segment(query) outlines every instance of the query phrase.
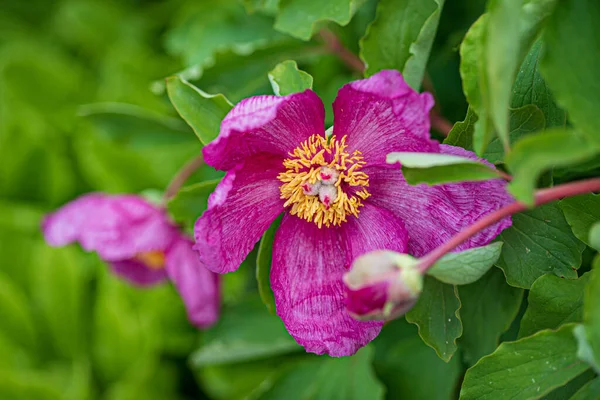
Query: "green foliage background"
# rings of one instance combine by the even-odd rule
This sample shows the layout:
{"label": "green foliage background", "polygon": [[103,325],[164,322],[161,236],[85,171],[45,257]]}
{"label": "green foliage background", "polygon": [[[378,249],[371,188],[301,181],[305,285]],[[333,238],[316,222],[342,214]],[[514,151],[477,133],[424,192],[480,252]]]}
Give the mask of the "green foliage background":
{"label": "green foliage background", "polygon": [[[331,103],[341,85],[362,76],[342,62],[318,34],[324,27],[367,63],[366,76],[386,68],[398,68],[415,88],[420,86],[425,70],[427,91],[434,87],[438,112],[456,125],[445,142],[474,150],[496,164],[504,164],[515,177],[510,192],[522,201],[531,201],[534,188],[599,175],[600,89],[597,77],[600,9],[592,0],[489,0],[243,0],[54,0],[5,0],[0,3],[0,398],[5,399],[337,399],[393,399],[504,398],[591,399],[599,397],[597,348],[600,344],[596,297],[600,278],[591,271],[595,249],[590,227],[600,219],[600,197],[591,194],[561,201],[518,214],[497,240],[504,243],[495,266],[474,283],[465,284],[427,277],[426,292],[407,318],[387,324],[379,338],[354,356],[340,359],[305,354],[274,315],[268,277],[272,231],[268,232],[237,273],[224,276],[223,317],[216,326],[202,333],[189,326],[176,291],[169,285],[137,290],[109,274],[98,258],[73,246],[54,250],[45,245],[38,228],[43,214],[88,191],[160,194],[176,171],[214,137],[222,116],[240,99],[261,93],[283,95],[312,86],[326,104],[326,124],[332,125]],[[222,173],[202,167],[168,206],[173,218],[188,229],[206,206],[206,200]],[[505,157],[507,143],[513,143],[511,154]]]}

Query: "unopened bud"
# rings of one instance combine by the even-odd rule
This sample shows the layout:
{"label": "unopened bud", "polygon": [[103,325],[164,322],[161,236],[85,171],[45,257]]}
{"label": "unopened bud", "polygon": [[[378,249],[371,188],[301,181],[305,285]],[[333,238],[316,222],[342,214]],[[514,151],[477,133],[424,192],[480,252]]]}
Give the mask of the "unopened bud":
{"label": "unopened bud", "polygon": [[390,251],[380,250],[365,254],[357,258],[352,265],[350,271],[344,275],[343,280],[346,287],[345,305],[350,314],[355,318],[361,320],[387,320],[396,318],[402,315],[412,308],[418,299],[423,287],[423,275],[416,267],[416,259],[408,255]]}

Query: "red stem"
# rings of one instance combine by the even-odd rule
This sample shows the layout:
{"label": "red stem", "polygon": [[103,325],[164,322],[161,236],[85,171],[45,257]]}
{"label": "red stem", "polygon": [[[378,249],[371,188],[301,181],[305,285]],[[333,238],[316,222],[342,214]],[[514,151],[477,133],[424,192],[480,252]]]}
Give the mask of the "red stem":
{"label": "red stem", "polygon": [[334,33],[327,29],[321,29],[318,34],[324,42],[327,49],[334,54],[351,69],[361,74],[364,72],[365,66],[362,60],[344,46]]}
{"label": "red stem", "polygon": [[[418,268],[423,273],[435,264],[438,260],[458,246],[482,230],[508,216],[525,210],[529,208],[526,204],[517,201],[501,208],[477,221],[472,225],[463,230],[454,236],[449,240],[420,259]],[[537,191],[535,195],[535,206],[540,205],[563,198],[596,191],[600,191],[600,178],[594,178],[565,184],[550,188]]]}
{"label": "red stem", "polygon": [[202,166],[204,162],[202,154],[201,152],[199,155],[193,158],[186,163],[175,175],[167,187],[164,193],[163,198],[163,204],[166,204],[166,202],[176,195],[180,188],[195,171]]}

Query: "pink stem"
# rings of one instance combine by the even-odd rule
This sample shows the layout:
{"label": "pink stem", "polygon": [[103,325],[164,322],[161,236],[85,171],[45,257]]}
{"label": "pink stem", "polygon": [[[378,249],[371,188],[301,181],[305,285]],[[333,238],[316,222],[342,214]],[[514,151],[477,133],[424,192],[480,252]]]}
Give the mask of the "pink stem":
{"label": "pink stem", "polygon": [[193,158],[186,163],[175,175],[167,187],[164,193],[163,198],[163,204],[166,204],[166,202],[176,195],[181,187],[194,172],[204,164],[202,153],[199,154],[199,155]]}
{"label": "pink stem", "polygon": [[[525,210],[529,208],[526,204],[516,201],[499,209],[494,212],[489,214],[477,221],[472,225],[458,233],[449,240],[420,259],[418,268],[423,273],[435,264],[438,260],[458,246],[482,230],[508,216]],[[535,195],[535,206],[540,205],[563,198],[596,191],[600,191],[600,178],[596,178],[564,184],[551,188],[538,190]]]}

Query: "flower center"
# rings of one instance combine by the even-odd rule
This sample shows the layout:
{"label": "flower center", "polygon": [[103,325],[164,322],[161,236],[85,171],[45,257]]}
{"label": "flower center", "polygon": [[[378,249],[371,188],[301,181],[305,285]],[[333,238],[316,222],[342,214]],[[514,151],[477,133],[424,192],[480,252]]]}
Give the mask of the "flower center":
{"label": "flower center", "polygon": [[164,252],[160,251],[149,251],[137,253],[133,259],[144,264],[148,268],[156,270],[161,269],[165,267],[165,256]]}
{"label": "flower center", "polygon": [[287,170],[277,176],[282,183],[280,187],[281,198],[286,200],[284,207],[290,207],[289,212],[309,222],[314,222],[318,227],[334,225],[339,225],[347,220],[348,215],[359,216],[359,208],[363,206],[362,201],[371,195],[366,189],[369,183],[368,175],[360,170],[366,163],[358,150],[350,154],[346,150],[346,135],[339,142],[334,135],[328,139],[320,135],[313,135],[298,146],[283,163]]}

